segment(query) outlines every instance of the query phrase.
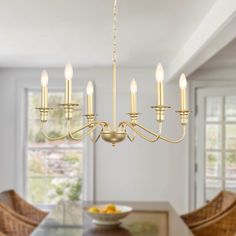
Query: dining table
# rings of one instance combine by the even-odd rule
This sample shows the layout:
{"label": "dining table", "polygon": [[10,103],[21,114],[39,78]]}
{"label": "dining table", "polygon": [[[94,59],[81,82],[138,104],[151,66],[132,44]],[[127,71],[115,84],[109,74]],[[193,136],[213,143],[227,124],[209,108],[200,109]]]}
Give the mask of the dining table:
{"label": "dining table", "polygon": [[114,202],[117,204],[132,207],[132,212],[127,216],[121,220],[120,224],[114,227],[100,226],[95,225],[92,219],[88,215],[84,209],[99,204],[107,204],[103,202],[85,202],[65,201],[61,201],[47,216],[32,233],[31,236],[194,236],[171,205],[170,203],[166,202]]}

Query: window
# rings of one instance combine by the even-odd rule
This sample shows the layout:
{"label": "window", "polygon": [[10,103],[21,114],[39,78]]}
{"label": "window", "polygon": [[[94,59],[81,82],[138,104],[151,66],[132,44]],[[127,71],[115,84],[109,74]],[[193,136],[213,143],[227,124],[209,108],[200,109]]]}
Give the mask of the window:
{"label": "window", "polygon": [[[81,192],[83,179],[83,154],[84,142],[59,141],[55,142],[51,142],[46,140],[40,131],[40,118],[39,113],[35,108],[40,104],[40,93],[37,91],[27,91],[28,113],[27,115],[28,133],[26,148],[25,173],[25,193],[29,201],[33,204],[41,207],[45,207],[56,204],[60,199],[73,200],[79,200],[81,196]],[[64,110],[59,108],[50,112],[49,115],[48,121],[45,126],[45,130],[51,137],[59,136],[65,133],[65,127]],[[59,91],[49,93],[49,102],[50,106],[55,107],[58,103],[63,103],[64,97],[64,93]],[[72,127],[76,127],[81,126],[83,121],[80,108],[74,114],[72,123]],[[82,107],[83,103],[83,92],[77,93],[74,94],[74,98]]]}
{"label": "window", "polygon": [[198,205],[201,205],[211,199],[222,190],[227,190],[236,192],[236,91],[228,88],[219,89],[221,88],[212,89],[208,88],[209,89],[201,89],[198,93],[198,106],[199,110],[196,121],[197,133],[197,140],[196,147],[197,157],[196,161],[198,166],[196,175],[197,185],[197,191]]}

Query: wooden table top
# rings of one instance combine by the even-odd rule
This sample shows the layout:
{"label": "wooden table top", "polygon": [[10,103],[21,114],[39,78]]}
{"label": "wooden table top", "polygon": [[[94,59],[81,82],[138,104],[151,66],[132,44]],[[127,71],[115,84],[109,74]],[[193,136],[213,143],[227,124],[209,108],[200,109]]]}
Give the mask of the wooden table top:
{"label": "wooden table top", "polygon": [[105,228],[97,227],[93,224],[91,219],[83,212],[83,207],[85,207],[100,203],[61,202],[56,207],[35,230],[30,236],[133,236],[131,235],[140,236],[194,236],[168,202],[129,202],[115,203],[132,207],[134,209],[132,213],[122,220],[122,223],[120,227],[112,228]]}

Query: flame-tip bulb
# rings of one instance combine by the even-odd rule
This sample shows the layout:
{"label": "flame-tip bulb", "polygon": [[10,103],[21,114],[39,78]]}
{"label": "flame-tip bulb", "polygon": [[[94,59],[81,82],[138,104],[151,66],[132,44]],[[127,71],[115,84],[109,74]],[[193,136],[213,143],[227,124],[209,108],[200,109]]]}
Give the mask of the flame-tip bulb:
{"label": "flame-tip bulb", "polygon": [[156,82],[158,83],[159,82],[163,82],[164,78],[164,71],[163,67],[160,63],[157,65],[156,72]]}
{"label": "flame-tip bulb", "polygon": [[92,81],[89,81],[87,84],[87,85],[86,92],[87,90],[87,95],[93,95],[94,89]]}
{"label": "flame-tip bulb", "polygon": [[130,84],[130,90],[132,94],[138,93],[137,92],[137,84],[135,79],[132,79],[131,83]]}
{"label": "flame-tip bulb", "polygon": [[187,85],[187,80],[185,74],[182,73],[179,80],[179,85],[180,89],[186,89]]}
{"label": "flame-tip bulb", "polygon": [[43,70],[42,74],[41,75],[41,85],[43,86],[47,86],[48,84],[48,74],[46,70]]}
{"label": "flame-tip bulb", "polygon": [[71,64],[69,63],[67,63],[65,67],[64,74],[66,80],[71,80],[73,77],[73,68]]}

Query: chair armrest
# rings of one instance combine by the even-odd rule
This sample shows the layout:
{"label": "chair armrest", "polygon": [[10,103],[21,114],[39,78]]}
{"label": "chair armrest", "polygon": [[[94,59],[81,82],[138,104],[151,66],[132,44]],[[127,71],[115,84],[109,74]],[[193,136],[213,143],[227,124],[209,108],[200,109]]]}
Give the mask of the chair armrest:
{"label": "chair armrest", "polygon": [[15,208],[17,212],[30,219],[33,221],[38,224],[48,215],[48,213],[41,210],[37,208],[30,204],[22,198],[15,192],[14,192],[13,196],[15,204]]}
{"label": "chair armrest", "polygon": [[210,220],[217,217],[217,216],[223,212],[220,211],[222,203],[223,192],[219,193],[214,199],[202,207],[198,209],[187,214],[181,216],[181,217],[186,224],[187,224],[189,228],[193,228],[205,223],[209,220]]}
{"label": "chair armrest", "polygon": [[5,232],[3,233],[7,235],[27,236],[35,229],[35,226],[32,225],[27,223],[27,222],[16,214],[12,214],[12,211],[10,210],[6,207],[1,204],[0,207],[0,228],[1,232]]}
{"label": "chair armrest", "polygon": [[236,205],[235,205],[229,209],[223,214],[214,219],[203,224],[191,230],[195,236],[206,236],[210,235],[219,236],[231,236],[236,235],[236,223],[235,225],[236,219]]}
{"label": "chair armrest", "polygon": [[203,224],[208,221],[211,217],[206,217],[208,216],[204,215],[204,211],[193,211],[193,212],[181,216],[182,220],[187,224],[190,229],[198,226],[202,224]]}
{"label": "chair armrest", "polygon": [[28,225],[32,226],[34,228],[38,226],[38,223],[33,220],[31,220],[31,219],[24,216],[23,216],[10,208],[9,207],[4,205],[5,204],[0,203],[0,211],[2,211],[6,212],[6,213],[11,215],[15,218],[23,222]]}

